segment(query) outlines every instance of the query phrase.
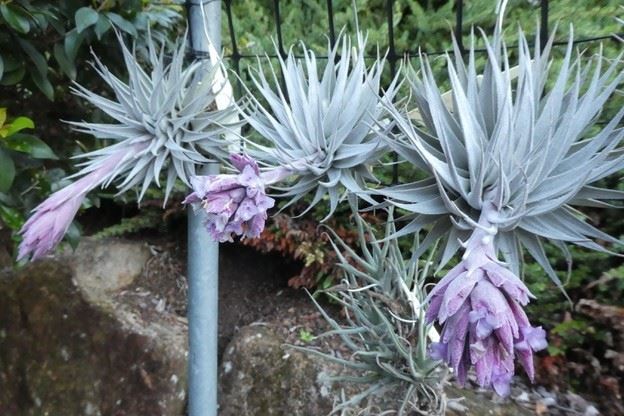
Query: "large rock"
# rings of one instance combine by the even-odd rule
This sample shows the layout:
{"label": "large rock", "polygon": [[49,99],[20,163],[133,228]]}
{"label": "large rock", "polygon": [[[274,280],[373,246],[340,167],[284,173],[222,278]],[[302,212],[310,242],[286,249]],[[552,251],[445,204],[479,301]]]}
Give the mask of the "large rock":
{"label": "large rock", "polygon": [[306,416],[327,415],[332,408],[327,386],[317,377],[323,368],[318,361],[298,351],[284,351],[283,342],[272,330],[262,325],[243,327],[226,349],[222,361],[220,387],[220,416],[273,415]]}
{"label": "large rock", "polygon": [[[343,388],[350,394],[354,394],[353,386],[331,385],[324,381],[326,375],[334,374],[341,369],[320,358],[285,347],[283,338],[269,327],[262,325],[244,327],[226,349],[221,366],[220,416],[319,416],[328,414]],[[492,400],[491,393],[481,393],[469,390],[465,391],[450,387],[446,392],[447,397],[456,398],[463,397],[461,401],[454,401],[446,414],[450,415],[483,416],[526,416],[535,414],[509,400],[497,403]],[[398,401],[390,394],[374,399],[376,406],[383,411],[396,409]],[[379,413],[360,413],[356,410],[353,414],[370,415]]]}
{"label": "large rock", "polygon": [[155,415],[177,416],[183,414],[185,402],[186,342],[186,328],[183,320],[166,312],[146,314],[145,309],[116,295],[137,278],[150,255],[148,249],[142,244],[116,241],[98,242],[83,241],[75,254],[31,264],[16,272],[5,271],[0,274],[0,415],[38,415],[63,416],[94,415]]}

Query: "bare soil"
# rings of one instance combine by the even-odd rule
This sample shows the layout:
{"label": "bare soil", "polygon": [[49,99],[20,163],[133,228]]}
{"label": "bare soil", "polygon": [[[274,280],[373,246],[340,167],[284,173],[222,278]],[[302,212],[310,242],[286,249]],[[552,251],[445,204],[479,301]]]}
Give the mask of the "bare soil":
{"label": "bare soil", "polygon": [[[219,272],[219,355],[221,355],[227,344],[241,327],[254,323],[264,323],[280,321],[291,316],[302,316],[313,314],[315,318],[319,316],[307,293],[287,286],[288,278],[296,273],[302,265],[276,255],[261,254],[251,248],[238,244],[222,244],[220,249]],[[186,245],[183,240],[169,241],[158,239],[149,244],[151,250],[154,255],[149,261],[142,276],[120,295],[142,304],[146,310],[152,309],[173,311],[181,317],[186,317],[187,288],[186,271]],[[294,332],[297,328],[289,328]]]}

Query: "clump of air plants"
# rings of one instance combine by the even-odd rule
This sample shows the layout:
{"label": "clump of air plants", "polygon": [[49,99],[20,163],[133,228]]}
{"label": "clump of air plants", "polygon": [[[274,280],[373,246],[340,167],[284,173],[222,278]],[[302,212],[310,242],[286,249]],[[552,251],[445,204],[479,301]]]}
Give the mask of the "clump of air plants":
{"label": "clump of air plants", "polygon": [[[363,404],[369,408],[376,405],[374,396],[397,397],[398,404],[389,410],[398,411],[398,416],[416,413],[426,415],[441,415],[445,413],[447,399],[442,390],[447,371],[440,367],[438,361],[428,356],[429,341],[438,339],[439,335],[425,320],[425,294],[424,285],[431,260],[420,260],[416,257],[404,258],[399,245],[391,208],[385,228],[385,236],[378,236],[372,227],[354,210],[354,217],[358,231],[359,247],[350,247],[332,231],[333,243],[344,277],[340,284],[323,292],[343,307],[346,315],[345,324],[332,319],[316,301],[315,303],[333,329],[318,337],[339,336],[351,353],[348,358],[341,358],[309,348],[301,348],[307,352],[312,353],[348,368],[346,372],[329,377],[328,381],[360,384],[367,387],[364,391],[351,397],[335,407],[333,413],[356,409]],[[417,236],[413,236],[413,248],[418,247]]]}
{"label": "clump of air plants", "polygon": [[198,61],[184,65],[185,41],[179,42],[170,58],[164,47],[160,49],[149,39],[145,66],[126,46],[120,38],[120,43],[129,80],[124,81],[116,76],[95,56],[93,67],[112,92],[112,98],[105,97],[76,84],[73,89],[74,93],[105,113],[112,121],[107,123],[69,122],[78,131],[87,133],[98,139],[111,140],[113,144],[79,156],[86,161],[79,165],[83,168],[70,178],[81,178],[56,192],[34,209],[34,214],[26,223],[20,232],[23,238],[17,259],[30,258],[35,259],[51,251],[63,238],[87,193],[99,186],[105,187],[115,183],[120,193],[139,187],[138,198],[139,202],[152,182],[159,186],[162,173],[166,171],[165,204],[177,178],[189,186],[198,165],[206,162],[213,156],[222,157],[226,155],[222,136],[238,124],[237,109],[232,105],[223,105],[222,90],[225,86],[221,65]]}
{"label": "clump of air plants", "polygon": [[453,368],[459,382],[463,384],[469,369],[474,366],[479,384],[506,396],[514,370],[514,359],[518,358],[528,375],[533,380],[533,353],[546,347],[545,331],[530,324],[522,308],[532,296],[518,276],[524,249],[535,259],[558,286],[563,288],[544,251],[543,241],[548,240],[570,257],[565,242],[600,251],[608,251],[592,239],[598,239],[617,244],[621,242],[593,227],[576,207],[611,207],[607,201],[624,199],[624,192],[599,188],[591,184],[624,169],[623,129],[619,126],[624,116],[624,108],[605,125],[595,125],[601,110],[624,78],[619,57],[604,69],[604,58],[599,54],[586,60],[575,53],[571,34],[565,55],[556,74],[550,58],[554,34],[542,49],[538,38],[532,52],[523,33],[518,34],[517,65],[513,70],[501,33],[497,30],[492,41],[483,36],[487,55],[486,67],[478,74],[475,62],[475,40],[473,36],[466,63],[457,47],[453,58],[448,57],[448,74],[451,84],[451,105],[447,106],[426,57],[421,57],[421,73],[409,68],[407,75],[418,110],[418,117],[411,119],[407,112],[394,106],[388,107],[401,132],[389,138],[388,143],[401,157],[429,174],[429,179],[380,190],[391,203],[410,212],[411,222],[398,233],[417,232],[427,226],[432,226],[418,251],[426,250],[437,238],[445,241],[439,260],[440,270],[461,247],[465,250],[460,262],[429,293],[427,322],[438,321],[443,327],[440,342],[432,347],[432,355],[445,361]]}
{"label": "clump of air plants", "polygon": [[[334,212],[340,200],[349,192],[360,192],[366,180],[375,180],[370,168],[387,150],[387,145],[380,138],[380,127],[387,123],[387,112],[383,102],[392,100],[395,93],[395,82],[380,96],[380,81],[384,61],[378,58],[369,69],[364,60],[365,40],[359,35],[357,47],[353,47],[347,37],[343,37],[329,52],[329,58],[320,66],[313,52],[303,46],[303,59],[298,59],[292,50],[279,63],[284,82],[282,87],[271,64],[267,70],[273,75],[273,84],[265,78],[265,69],[261,64],[252,79],[261,97],[267,102],[266,106],[248,91],[246,104],[241,108],[242,116],[264,139],[260,144],[247,139],[246,157],[263,167],[259,176],[265,188],[271,187],[282,198],[290,198],[284,208],[307,195],[312,195],[311,208],[327,194],[330,206],[328,217]],[[210,229],[236,229],[235,225],[216,225],[211,222],[218,217],[211,217],[206,225]],[[195,184],[202,184],[206,179],[199,179]],[[226,239],[232,234],[244,235],[233,230]]]}

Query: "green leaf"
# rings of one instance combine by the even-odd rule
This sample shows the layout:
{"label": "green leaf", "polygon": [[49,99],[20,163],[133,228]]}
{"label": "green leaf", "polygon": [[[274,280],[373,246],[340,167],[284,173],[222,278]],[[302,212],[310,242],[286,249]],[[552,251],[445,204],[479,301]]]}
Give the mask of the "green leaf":
{"label": "green leaf", "polygon": [[5,124],[7,117],[7,109],[5,108],[0,108],[0,127],[1,127]]}
{"label": "green leaf", "polygon": [[123,31],[127,33],[136,38],[138,35],[136,29],[132,23],[116,13],[108,12],[107,11],[106,15],[114,25]]}
{"label": "green leaf", "polygon": [[94,29],[96,35],[99,41],[105,33],[109,30],[110,30],[112,26],[110,20],[104,16],[100,15]]}
{"label": "green leaf", "polygon": [[4,55],[3,57],[4,65],[4,69],[5,73],[11,72],[16,70],[22,66],[23,66],[23,60],[10,55]]}
{"label": "green leaf", "polygon": [[29,66],[29,72],[34,83],[39,89],[50,101],[54,101],[54,89],[52,85],[48,79],[47,76],[43,75],[37,70]]}
{"label": "green leaf", "polygon": [[64,40],[64,46],[65,52],[67,57],[70,62],[74,62],[76,58],[79,49],[84,39],[84,33],[78,33],[76,29],[73,29],[67,33]]}
{"label": "green leaf", "polygon": [[18,32],[24,34],[28,33],[30,30],[30,25],[28,17],[20,10],[16,7],[12,5],[0,4],[0,13],[9,26]]}
{"label": "green leaf", "polygon": [[55,58],[58,64],[61,69],[70,79],[75,80],[77,73],[76,68],[73,62],[69,59],[63,46],[58,43],[54,45],[54,50],[53,50]]}
{"label": "green leaf", "polygon": [[4,149],[0,148],[0,192],[7,192],[10,188],[12,184],[15,177],[15,166],[13,161],[10,155]]}
{"label": "green leaf", "polygon": [[0,78],[1,80],[4,72],[4,62],[2,57],[0,54]]}
{"label": "green leaf", "polygon": [[48,22],[54,29],[58,34],[63,35],[66,33],[66,29],[64,24],[65,20],[60,18],[60,16],[52,16],[54,15],[50,16]]}
{"label": "green leaf", "polygon": [[33,20],[33,26],[35,26],[39,31],[44,32],[46,31],[49,25],[48,17],[45,13],[40,13],[37,9],[37,11],[32,10],[33,14],[29,15]]}
{"label": "green leaf", "polygon": [[78,33],[82,32],[87,28],[93,25],[98,21],[99,17],[98,12],[93,9],[89,7],[82,7],[76,11],[75,16],[76,29]]}
{"label": "green leaf", "polygon": [[35,65],[37,70],[41,76],[46,76],[48,71],[47,61],[43,54],[40,53],[29,41],[19,38],[18,37],[18,42],[24,51]]}
{"label": "green leaf", "polygon": [[18,133],[8,137],[3,141],[6,147],[12,150],[28,154],[37,159],[58,159],[58,158],[49,146],[43,141],[34,135],[28,134]]}
{"label": "green leaf", "polygon": [[15,205],[15,202],[13,198],[5,193],[0,192],[0,205],[11,206]]}
{"label": "green leaf", "polygon": [[65,237],[66,240],[74,250],[77,248],[79,241],[81,237],[81,230],[77,222],[73,221],[71,225],[70,225],[66,234]]}
{"label": "green leaf", "polygon": [[19,230],[23,224],[24,220],[23,216],[19,210],[0,204],[0,218],[4,224],[13,230]]}
{"label": "green leaf", "polygon": [[0,81],[0,85],[7,86],[15,85],[20,82],[23,78],[25,74],[25,68],[23,65],[12,71],[5,73]]}
{"label": "green leaf", "polygon": [[[22,116],[17,118],[11,122],[6,136],[10,136],[24,129],[34,129],[34,122],[27,117]],[[0,121],[3,119],[0,116]],[[2,123],[0,122],[0,126]]]}

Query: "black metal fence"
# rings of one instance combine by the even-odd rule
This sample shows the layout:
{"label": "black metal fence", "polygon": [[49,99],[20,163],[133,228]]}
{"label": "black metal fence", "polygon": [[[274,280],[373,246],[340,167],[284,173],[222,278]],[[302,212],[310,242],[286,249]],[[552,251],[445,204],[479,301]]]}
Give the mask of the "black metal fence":
{"label": "black metal fence", "polygon": [[[236,32],[232,7],[237,0],[222,0],[229,34],[229,43],[224,36],[224,45],[232,52],[224,57],[232,62],[231,68],[239,75],[239,82],[242,75],[241,68],[241,61],[247,59],[257,59],[259,55],[240,53]],[[406,55],[416,56],[419,52],[407,50],[397,51],[395,44],[395,36],[393,8],[400,0],[385,0],[384,12],[387,23],[387,49],[386,62],[388,63],[391,76],[395,76],[401,62]],[[273,54],[269,53],[262,55],[269,58],[285,57],[287,54],[283,36],[281,8],[283,3],[288,3],[288,7],[295,7],[298,0],[272,0],[272,5],[275,33],[271,34],[275,38],[277,52]],[[466,52],[463,41],[463,35],[468,28],[464,27],[465,9],[463,0],[454,0],[455,18],[453,30],[461,53]],[[540,34],[539,38],[543,45],[548,40],[550,28],[550,0],[541,0],[539,10],[539,28]],[[326,8],[328,23],[327,34],[331,47],[335,45],[337,38],[335,23],[333,0],[326,0]],[[573,44],[579,44],[597,42],[608,40],[619,42],[618,38],[619,34],[605,34],[596,36],[574,39]],[[424,53],[429,56],[433,56],[447,54],[446,50],[425,51]],[[554,46],[564,46],[568,44],[568,40],[554,42]],[[396,183],[398,174],[395,164],[392,181]],[[485,49],[475,49],[476,52],[485,53]],[[327,56],[317,56],[318,58],[327,59]],[[239,84],[236,92],[241,93]]]}
{"label": "black metal fence", "polygon": [[[395,45],[394,22],[393,9],[395,4],[401,0],[385,0],[385,15],[387,22],[387,55],[386,59],[389,64],[392,74],[396,73],[398,63],[407,55],[413,55],[418,51],[397,51]],[[226,15],[230,42],[227,46],[231,49],[231,53],[225,57],[233,62],[233,68],[240,74],[240,60],[252,58],[257,59],[257,55],[240,53],[236,33],[234,27],[234,20],[232,6],[237,0],[223,0],[224,11]],[[285,0],[272,0],[273,15],[275,26],[275,36],[278,52],[283,58],[286,54],[282,32],[281,3]],[[465,52],[462,35],[465,31],[464,22],[464,0],[454,0],[455,16],[454,32],[461,52]],[[547,41],[549,33],[550,15],[550,0],[541,0],[539,9],[540,17],[540,38],[543,43]],[[328,24],[327,31],[330,45],[334,46],[337,38],[335,25],[333,0],[326,0],[326,5]],[[598,36],[573,40],[575,44],[587,43],[608,40],[617,40],[617,36],[613,34],[606,34]],[[423,51],[429,56],[442,55],[448,51]],[[271,58],[277,58],[278,54],[270,54],[262,55]],[[554,43],[558,46],[567,45],[567,41]],[[291,7],[296,3],[292,0],[287,0]],[[476,50],[481,53],[486,50]],[[319,58],[327,58],[322,56]]]}

